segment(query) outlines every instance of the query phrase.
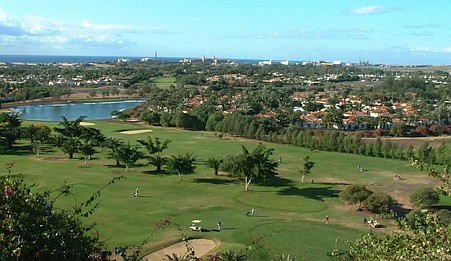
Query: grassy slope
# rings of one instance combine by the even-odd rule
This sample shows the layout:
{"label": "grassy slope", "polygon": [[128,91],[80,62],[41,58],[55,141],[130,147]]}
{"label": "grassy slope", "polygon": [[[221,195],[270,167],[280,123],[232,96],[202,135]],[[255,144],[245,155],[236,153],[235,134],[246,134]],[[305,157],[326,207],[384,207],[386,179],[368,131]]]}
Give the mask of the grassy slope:
{"label": "grassy slope", "polygon": [[[38,158],[23,151],[21,155],[2,155],[0,165],[13,160],[18,162],[12,173],[22,173],[28,182],[35,182],[39,189],[55,189],[65,181],[75,185],[74,190],[77,202],[84,200],[114,177],[125,175],[126,179],[108,187],[101,193],[100,207],[90,219],[97,222],[101,236],[110,246],[140,242],[149,235],[157,245],[180,239],[175,229],[156,230],[156,224],[162,219],[169,218],[184,228],[188,227],[192,219],[202,219],[206,228],[214,228],[218,220],[222,220],[223,231],[201,233],[185,231],[189,235],[216,239],[221,241],[220,249],[241,248],[261,235],[271,235],[263,241],[269,251],[294,255],[309,260],[327,260],[326,252],[334,248],[336,239],[339,247],[344,247],[344,240],[352,240],[370,229],[361,225],[363,214],[354,212],[338,200],[337,195],[345,184],[362,183],[371,185],[375,188],[392,183],[395,171],[407,180],[416,180],[425,176],[404,162],[346,154],[312,151],[288,145],[266,144],[274,150],[274,158],[282,157],[277,181],[268,187],[251,184],[249,192],[244,192],[242,182],[223,176],[215,177],[212,170],[198,165],[195,173],[185,176],[182,182],[177,176],[154,173],[154,167],[147,166],[144,159],[126,174],[124,169],[115,167],[112,160],[107,160],[105,154],[99,153],[86,167],[81,160],[75,159],[70,161],[59,150],[50,148]],[[145,139],[147,135],[172,140],[167,151],[167,155],[191,152],[201,160],[212,156],[219,157],[241,153],[241,144],[252,150],[259,142],[228,138],[219,141],[212,133],[187,131],[99,121],[95,126],[108,136],[115,136],[134,143],[138,139]],[[307,153],[316,164],[311,175],[305,179],[308,183],[302,184],[296,168],[303,165],[302,159]],[[134,135],[119,134],[123,130],[137,129],[152,128],[153,132]],[[59,203],[61,207],[69,207],[77,203],[70,196]],[[256,217],[246,217],[244,213],[251,208],[256,208]],[[138,186],[141,196],[135,199],[130,195]],[[330,216],[330,224],[325,226],[322,222],[325,215]],[[358,163],[367,170],[361,173],[357,169]],[[315,184],[309,182],[314,177]]]}

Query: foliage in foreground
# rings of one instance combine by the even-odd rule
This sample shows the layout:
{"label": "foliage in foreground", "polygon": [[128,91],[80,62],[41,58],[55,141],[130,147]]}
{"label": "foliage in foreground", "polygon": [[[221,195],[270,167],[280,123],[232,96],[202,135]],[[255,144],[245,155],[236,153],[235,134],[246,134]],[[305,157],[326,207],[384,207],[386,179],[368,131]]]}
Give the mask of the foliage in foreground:
{"label": "foliage in foreground", "polygon": [[56,191],[57,195],[52,200],[50,191],[42,193],[36,193],[31,190],[32,186],[27,186],[21,178],[11,178],[7,177],[0,181],[3,192],[0,196],[0,260],[101,260],[104,256],[104,247],[92,225],[88,226],[81,223],[80,217],[89,216],[93,208],[86,210],[93,201],[96,195],[72,210],[56,210],[53,206],[55,199],[62,195],[68,194],[70,187],[65,184],[60,190]]}
{"label": "foliage in foreground", "polygon": [[370,233],[362,237],[353,243],[349,243],[349,250],[336,250],[328,254],[336,260],[451,260],[451,226],[442,224],[435,214],[424,212],[424,215],[416,215],[415,220],[416,225],[413,229],[403,220],[400,225],[400,230],[389,234],[378,234]]}

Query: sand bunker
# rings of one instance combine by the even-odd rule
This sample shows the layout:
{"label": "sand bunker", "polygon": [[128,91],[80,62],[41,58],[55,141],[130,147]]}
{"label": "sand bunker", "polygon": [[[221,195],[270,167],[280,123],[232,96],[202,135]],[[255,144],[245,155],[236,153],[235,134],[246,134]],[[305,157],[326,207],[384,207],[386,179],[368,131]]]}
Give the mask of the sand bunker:
{"label": "sand bunker", "polygon": [[149,132],[152,132],[152,130],[132,130],[128,131],[124,131],[120,132],[122,134],[137,134]]}
{"label": "sand bunker", "polygon": [[96,125],[94,123],[86,122],[80,122],[80,126],[89,126]]}
{"label": "sand bunker", "polygon": [[[182,255],[187,252],[187,248],[183,242],[177,243],[157,251],[144,257],[142,260],[147,260],[151,261],[158,260],[163,260],[166,258],[166,254],[172,256],[172,254]],[[206,239],[193,239],[188,241],[189,243],[194,250],[196,255],[196,257],[200,257],[206,254],[216,246],[216,242],[212,240]]]}

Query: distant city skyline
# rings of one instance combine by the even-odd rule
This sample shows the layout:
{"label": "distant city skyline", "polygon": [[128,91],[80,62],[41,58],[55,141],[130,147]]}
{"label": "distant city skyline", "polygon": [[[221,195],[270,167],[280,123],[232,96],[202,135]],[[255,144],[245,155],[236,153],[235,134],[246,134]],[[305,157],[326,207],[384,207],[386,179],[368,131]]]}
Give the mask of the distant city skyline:
{"label": "distant city skyline", "polygon": [[0,55],[69,55],[153,57],[156,51],[160,57],[215,57],[220,58],[313,61],[317,60],[351,62],[367,61],[371,63],[425,65],[451,64],[451,3],[447,0],[418,1],[390,0],[369,1],[365,0],[278,0],[261,0],[257,1],[235,0],[222,1],[202,0],[185,1],[181,0],[136,0],[132,1],[106,0],[65,0],[61,1],[51,0],[28,1],[2,0],[0,4]]}

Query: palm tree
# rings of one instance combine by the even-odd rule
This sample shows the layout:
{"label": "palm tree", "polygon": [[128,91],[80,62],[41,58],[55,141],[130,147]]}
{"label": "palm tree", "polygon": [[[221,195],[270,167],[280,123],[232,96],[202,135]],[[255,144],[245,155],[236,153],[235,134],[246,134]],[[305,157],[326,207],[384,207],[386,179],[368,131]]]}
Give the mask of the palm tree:
{"label": "palm tree", "polygon": [[21,121],[17,113],[1,113],[0,116],[0,140],[4,140],[6,145],[7,150],[8,149],[12,149],[13,145],[18,138],[19,140],[21,133]]}
{"label": "palm tree", "polygon": [[241,252],[237,252],[229,250],[224,251],[226,252],[220,254],[220,260],[229,261],[243,261],[247,260],[247,256],[243,253]]}
{"label": "palm tree", "polygon": [[197,257],[195,257],[191,251],[188,251],[184,254],[178,254],[174,253],[171,255],[166,254],[166,257],[162,260],[167,261],[193,261],[198,260]]}
{"label": "palm tree", "polygon": [[124,145],[124,143],[120,138],[114,137],[109,137],[103,142],[104,146],[112,150],[108,154],[108,158],[111,159],[115,159],[116,163],[116,166],[119,166],[120,164],[118,153],[119,147]]}
{"label": "palm tree", "polygon": [[197,158],[190,153],[188,153],[184,155],[177,154],[179,155],[172,155],[168,162],[167,161],[168,172],[178,174],[180,178],[180,181],[182,181],[183,174],[187,173],[191,173],[193,172],[195,168],[194,163],[196,159]]}
{"label": "palm tree", "polygon": [[62,134],[63,136],[70,137],[78,137],[81,135],[83,126],[79,124],[84,120],[85,116],[81,116],[75,120],[73,121],[69,121],[66,117],[62,116],[62,121],[60,121],[58,125],[62,125],[62,127],[55,127],[54,130],[58,133]]}
{"label": "palm tree", "polygon": [[62,149],[64,153],[69,155],[69,159],[73,159],[73,155],[78,151],[80,145],[80,141],[78,138],[74,137],[64,137],[63,140],[61,148]]}
{"label": "palm tree", "polygon": [[217,175],[218,175],[219,168],[222,163],[223,163],[223,159],[218,159],[214,157],[209,157],[211,158],[208,158],[205,164],[207,168],[211,168],[214,169],[214,174]]}
{"label": "palm tree", "polygon": [[160,153],[156,153],[149,156],[149,163],[157,168],[157,172],[161,172],[161,167],[166,164],[167,164],[168,160],[168,158],[164,156]]}
{"label": "palm tree", "polygon": [[150,157],[150,164],[156,166],[158,172],[161,172],[161,167],[165,162],[165,158],[162,153],[166,148],[167,150],[168,144],[172,141],[169,139],[165,139],[167,140],[161,141],[157,136],[153,139],[151,136],[147,136],[147,140],[138,140],[138,142],[144,146],[147,150],[151,156]]}
{"label": "palm tree", "polygon": [[84,165],[86,165],[88,159],[91,159],[91,157],[95,152],[94,146],[92,142],[88,141],[82,141],[78,147],[78,152],[79,152],[83,155],[84,159]]}
{"label": "palm tree", "polygon": [[137,147],[132,147],[128,141],[128,143],[118,147],[117,155],[119,160],[120,161],[126,164],[126,172],[128,172],[129,167],[134,164],[140,159],[143,158],[143,154],[139,151]]}

